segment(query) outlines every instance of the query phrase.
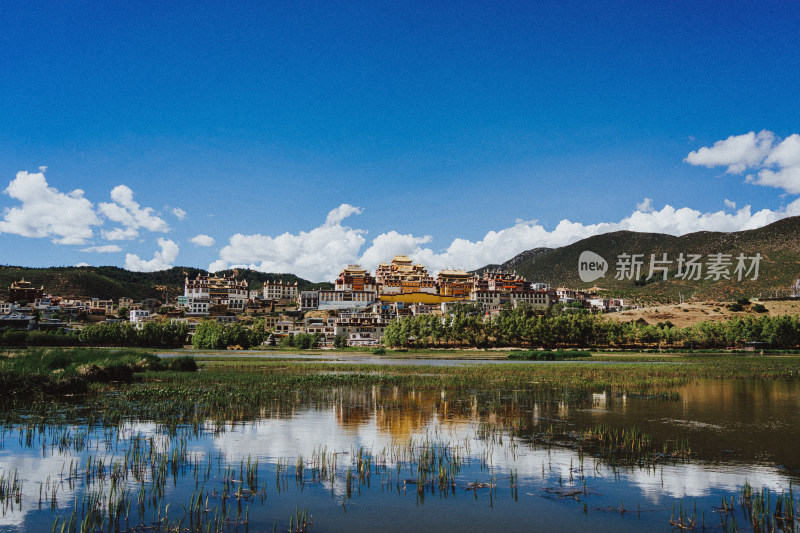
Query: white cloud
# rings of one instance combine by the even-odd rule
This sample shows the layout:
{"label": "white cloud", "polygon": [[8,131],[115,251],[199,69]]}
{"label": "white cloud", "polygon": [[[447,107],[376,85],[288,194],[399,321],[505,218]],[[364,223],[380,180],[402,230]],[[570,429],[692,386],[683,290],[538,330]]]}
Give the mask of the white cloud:
{"label": "white cloud", "polygon": [[154,214],[154,210],[148,207],[142,208],[133,198],[133,191],[125,185],[117,185],[111,192],[112,203],[100,203],[98,207],[101,213],[111,220],[123,225],[110,231],[103,231],[104,238],[108,240],[125,240],[137,238],[141,227],[153,232],[166,232],[171,229],[165,221]]}
{"label": "white cloud", "polygon": [[783,168],[776,171],[768,169],[764,169],[759,172],[757,178],[748,181],[755,184],[784,189],[788,194],[800,194],[800,165]]}
{"label": "white cloud", "polygon": [[735,209],[736,207],[736,202],[730,200],[726,198],[724,201],[724,205],[728,208],[731,209]]}
{"label": "white cloud", "polygon": [[377,236],[372,242],[371,246],[361,255],[359,261],[365,264],[376,266],[380,263],[388,261],[396,255],[413,255],[421,250],[420,245],[428,243],[432,241],[432,237],[429,235],[421,237],[416,237],[409,234],[401,234],[395,231],[391,231]]}
{"label": "white cloud", "polygon": [[84,248],[79,251],[83,252],[92,253],[92,252],[99,253],[110,253],[121,252],[122,248],[117,245],[105,245],[101,246],[95,246]]}
{"label": "white cloud", "polygon": [[289,272],[315,279],[327,279],[335,276],[342,265],[354,261],[366,240],[363,235],[365,231],[340,225],[342,220],[350,215],[360,213],[361,209],[343,203],[328,214],[324,224],[307,232],[302,231],[297,234],[286,233],[274,237],[258,234],[246,235],[238,233],[230,237],[229,243],[220,252],[220,261],[215,261],[208,269],[214,271],[223,270],[231,264],[245,265],[252,269],[267,272]]}
{"label": "white cloud", "polygon": [[171,211],[174,216],[180,220],[184,220],[185,219],[187,215],[186,211],[178,207],[176,207],[171,210]]}
{"label": "white cloud", "polygon": [[87,267],[91,266],[91,265],[85,262],[80,262],[76,264],[75,267]]}
{"label": "white cloud", "polygon": [[112,230],[102,230],[103,237],[107,240],[131,240],[136,238],[140,234],[136,228],[115,228]]}
{"label": "white cloud", "polygon": [[363,210],[360,208],[347,204],[342,204],[329,212],[326,218],[325,226],[336,226],[341,224],[342,220],[354,214],[361,214]]}
{"label": "white cloud", "polygon": [[171,268],[179,253],[179,247],[174,241],[167,239],[159,238],[158,243],[161,249],[160,251],[155,251],[153,260],[142,260],[137,254],[126,254],[125,268],[130,271],[145,272],[150,272],[164,270]]}
{"label": "white cloud", "polygon": [[743,135],[731,136],[724,140],[717,141],[712,147],[702,147],[698,150],[690,152],[684,161],[696,166],[714,167],[719,166],[728,166],[726,173],[740,174],[748,168],[752,168],[761,164],[770,151],[775,137],[774,133],[763,130],[757,134],[752,131]]}
{"label": "white cloud", "polygon": [[498,231],[489,231],[482,240],[475,242],[456,238],[444,252],[438,253],[428,247],[417,246],[408,251],[408,235],[401,238],[389,238],[390,234],[381,235],[373,241],[373,247],[380,241],[381,254],[373,254],[370,248],[362,255],[362,264],[374,269],[376,255],[383,255],[382,262],[392,257],[384,252],[393,250],[393,241],[417,261],[427,265],[433,272],[452,267],[470,269],[478,268],[487,264],[503,262],[526,250],[538,247],[557,247],[564,246],[594,235],[622,230],[680,235],[698,231],[738,231],[760,227],[787,216],[800,215],[800,199],[790,204],[786,209],[774,211],[764,209],[753,214],[749,205],[733,213],[720,212],[705,213],[689,208],[677,208],[667,205],[657,212],[648,204],[649,211],[638,210],[618,222],[585,225],[564,219],[551,232],[533,222],[518,222],[514,226]]}
{"label": "white cloud", "polygon": [[765,165],[776,165],[780,167],[791,167],[800,165],[800,134],[793,134],[785,139],[770,152],[765,161]]}
{"label": "white cloud", "polygon": [[230,267],[227,262],[223,260],[216,260],[209,265],[208,270],[211,273],[215,273],[221,271],[226,270]]}
{"label": "white cloud", "polygon": [[55,244],[82,245],[94,236],[92,226],[102,225],[102,221],[96,214],[90,201],[83,197],[84,192],[80,188],[67,193],[63,193],[48,185],[43,172],[33,173],[23,171],[18,173],[3,192],[9,196],[21,202],[20,206],[5,209],[0,224],[0,233],[7,233],[36,238],[50,238]]}
{"label": "white cloud", "polygon": [[361,250],[366,242],[364,230],[325,223],[320,227],[294,235],[287,233],[276,237],[236,234],[220,253],[220,259],[209,267],[210,271],[224,270],[232,265],[243,266],[266,272],[290,272],[315,281],[334,279],[342,267],[349,263],[357,263],[374,270],[379,263],[390,260],[396,254],[407,254],[415,261],[426,265],[433,274],[445,268],[475,269],[491,263],[503,262],[526,250],[538,247],[561,247],[594,235],[623,230],[681,235],[698,231],[737,231],[757,228],[788,216],[800,215],[800,198],[783,209],[775,210],[764,209],[753,213],[749,205],[733,212],[719,211],[706,213],[686,207],[677,209],[669,205],[655,211],[651,201],[640,204],[640,208],[618,222],[587,224],[563,220],[551,231],[534,221],[518,220],[513,226],[497,231],[490,231],[480,240],[474,242],[457,237],[443,252],[431,248],[432,238],[390,231],[375,237],[366,249]]}
{"label": "white cloud", "polygon": [[685,162],[708,167],[727,166],[727,173],[740,174],[749,169],[758,170],[757,174],[747,176],[746,181],[753,184],[780,188],[791,194],[800,194],[800,134],[793,134],[776,144],[777,138],[773,132],[764,130],[756,134],[752,132],[744,135],[732,136],[723,141],[717,141],[713,147],[704,147],[692,152],[686,157]]}
{"label": "white cloud", "polygon": [[637,210],[643,212],[652,212],[654,209],[652,205],[652,199],[646,197],[642,202],[637,204]]}
{"label": "white cloud", "polygon": [[207,235],[203,234],[199,234],[190,239],[190,241],[197,246],[208,247],[215,245],[215,239]]}

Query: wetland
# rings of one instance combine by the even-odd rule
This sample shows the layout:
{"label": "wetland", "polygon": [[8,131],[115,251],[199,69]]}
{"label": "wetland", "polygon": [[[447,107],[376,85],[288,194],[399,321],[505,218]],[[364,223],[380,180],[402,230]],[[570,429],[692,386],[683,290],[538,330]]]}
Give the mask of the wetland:
{"label": "wetland", "polygon": [[589,361],[507,361],[473,355],[471,360],[397,353],[384,357],[324,353],[302,358],[280,353],[235,355],[177,351],[158,358],[144,351],[30,349],[5,352],[0,364],[4,392],[0,417],[0,531],[344,531],[380,528],[390,531],[440,530],[569,531],[583,529],[626,531],[656,530],[791,531],[798,529],[796,484],[800,478],[800,355],[639,354],[592,355]]}

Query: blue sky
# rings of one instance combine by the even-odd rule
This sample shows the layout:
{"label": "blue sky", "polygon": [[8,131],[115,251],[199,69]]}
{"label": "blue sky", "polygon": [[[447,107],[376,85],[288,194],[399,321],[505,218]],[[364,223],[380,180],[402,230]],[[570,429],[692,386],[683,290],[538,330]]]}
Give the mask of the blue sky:
{"label": "blue sky", "polygon": [[448,266],[470,268],[503,261],[525,249],[566,244],[598,232],[629,228],[678,234],[703,229],[729,231],[753,227],[800,212],[799,56],[800,4],[793,2],[571,2],[567,3],[321,2],[75,2],[68,4],[11,1],[0,4],[0,206],[0,263],[31,266],[109,264],[144,270],[179,265],[220,268],[236,264],[297,274],[316,280],[330,279],[345,263],[359,261],[369,266],[403,251],[436,270]]}

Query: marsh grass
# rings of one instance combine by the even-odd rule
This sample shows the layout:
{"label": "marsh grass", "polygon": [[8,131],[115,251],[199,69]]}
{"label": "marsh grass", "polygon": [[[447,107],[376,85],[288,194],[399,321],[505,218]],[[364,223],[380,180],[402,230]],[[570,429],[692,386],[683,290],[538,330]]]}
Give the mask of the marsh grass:
{"label": "marsh grass", "polygon": [[591,353],[587,351],[575,350],[530,350],[532,351],[513,352],[508,355],[508,359],[513,360],[540,361],[559,361],[591,357]]}
{"label": "marsh grass", "polygon": [[160,371],[167,370],[192,371],[197,369],[192,357],[176,358],[165,363],[157,356],[137,350],[118,350],[79,348],[68,349],[56,348],[29,348],[21,351],[8,351],[0,355],[0,387],[4,392],[4,400],[13,400],[23,396],[27,398],[50,394],[72,394],[86,392],[91,383],[131,382],[134,378],[134,374],[147,371]]}
{"label": "marsh grass", "polygon": [[[673,388],[698,378],[749,379],[756,377],[796,377],[800,357],[679,356],[666,360],[605,364],[589,363],[547,364],[515,363],[461,367],[343,364],[241,359],[201,359],[201,372],[164,371],[165,363],[142,352],[97,350],[31,351],[5,356],[0,367],[16,376],[80,375],[80,368],[118,364],[134,368],[136,379],[129,381],[97,381],[88,384],[80,397],[50,397],[0,409],[0,443],[16,441],[21,448],[66,456],[62,475],[39,481],[39,508],[54,512],[53,531],[209,531],[264,530],[264,524],[251,522],[250,507],[269,505],[271,494],[315,485],[344,485],[342,505],[370,487],[399,494],[414,494],[419,503],[434,495],[444,498],[485,493],[493,503],[501,491],[516,500],[519,481],[515,471],[499,473],[492,462],[497,451],[515,459],[520,446],[567,448],[577,450],[579,465],[569,467],[569,479],[559,480],[558,494],[589,496],[583,465],[585,456],[615,469],[644,468],[693,459],[692,449],[684,438],[658,442],[637,428],[599,424],[583,428],[543,422],[530,415],[534,410],[558,409],[564,405],[591,406],[593,391],[675,400]],[[474,451],[471,442],[432,436],[396,441],[381,449],[330,450],[321,441],[310,456],[283,457],[270,466],[250,456],[234,462],[222,452],[198,452],[192,442],[233,430],[245,421],[278,417],[305,409],[331,409],[340,406],[390,414],[444,412],[480,421],[474,431],[483,448]],[[736,514],[726,511],[723,527],[730,531],[738,522],[758,531],[785,530],[796,522],[797,503],[790,487],[788,495],[750,490],[742,493]],[[23,485],[17,472],[5,471],[0,478],[0,501],[10,513],[19,508]],[[678,529],[697,525],[698,515],[682,505],[670,519]],[[289,529],[296,532],[312,528],[311,513],[298,510],[291,514]],[[128,431],[138,422],[156,422],[151,434]],[[186,487],[185,496],[172,496],[169,487]],[[76,496],[70,500],[63,495],[66,487]],[[174,366],[192,366],[188,360]]]}

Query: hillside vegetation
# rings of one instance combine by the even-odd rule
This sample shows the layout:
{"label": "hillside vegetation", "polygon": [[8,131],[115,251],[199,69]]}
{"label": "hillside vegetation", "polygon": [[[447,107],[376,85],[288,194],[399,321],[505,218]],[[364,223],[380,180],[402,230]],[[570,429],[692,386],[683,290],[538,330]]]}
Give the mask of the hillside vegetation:
{"label": "hillside vegetation", "polygon": [[[10,284],[23,278],[37,287],[43,285],[46,293],[67,298],[84,298],[117,299],[121,297],[130,297],[137,301],[147,298],[156,298],[163,301],[166,293],[170,298],[183,294],[184,282],[187,275],[191,278],[196,277],[198,273],[207,274],[205,270],[188,267],[174,267],[168,270],[153,272],[133,272],[117,267],[110,266],[92,267],[63,267],[33,268],[13,266],[0,266],[0,299],[7,299]],[[228,275],[235,274],[240,279],[246,279],[251,289],[260,289],[266,281],[282,280],[286,282],[298,282],[299,290],[310,290],[316,288],[328,288],[333,285],[329,283],[314,283],[291,274],[280,274],[264,273],[246,269],[221,271],[218,275]]]}
{"label": "hillside vegetation", "polygon": [[[503,268],[510,268],[532,281],[549,282],[553,287],[562,286],[586,290],[594,286],[609,290],[607,294],[631,298],[646,302],[676,302],[680,292],[685,300],[707,300],[728,301],[743,297],[775,296],[776,291],[785,295],[794,281],[800,277],[800,217],[790,217],[758,229],[739,232],[697,232],[678,237],[672,235],[623,231],[594,236],[565,247],[554,249],[534,249],[535,253],[525,252],[503,264]],[[747,278],[738,281],[732,274],[730,280],[701,279],[696,281],[686,281],[675,278],[677,266],[674,262],[680,254],[702,254],[704,262],[708,254],[729,254],[734,258],[742,252],[748,257],[760,253],[762,257],[758,280]],[[605,276],[592,283],[584,283],[579,279],[578,260],[581,253],[587,250],[597,253],[610,264]],[[637,284],[631,279],[615,280],[617,257],[621,254],[644,254],[642,277]],[[672,262],[666,282],[657,273],[652,280],[644,282],[649,270],[650,253],[660,259],[664,252]]]}

